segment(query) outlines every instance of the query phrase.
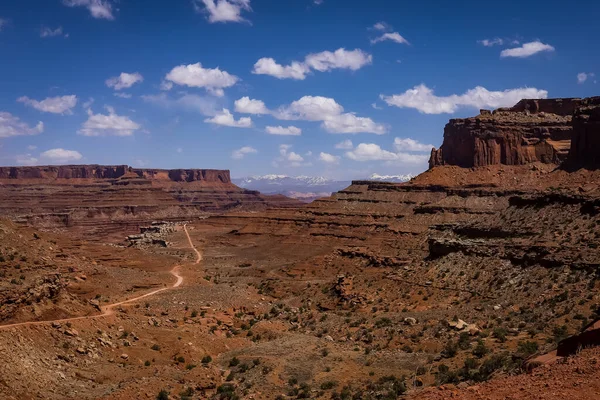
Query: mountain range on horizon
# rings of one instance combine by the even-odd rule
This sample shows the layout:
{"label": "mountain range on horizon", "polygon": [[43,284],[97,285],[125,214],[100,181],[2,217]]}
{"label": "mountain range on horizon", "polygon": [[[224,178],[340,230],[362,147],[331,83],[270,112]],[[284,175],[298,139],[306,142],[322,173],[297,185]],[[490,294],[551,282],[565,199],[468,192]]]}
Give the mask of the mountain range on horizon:
{"label": "mountain range on horizon", "polygon": [[[252,176],[241,178],[233,178],[232,182],[243,189],[256,190],[264,194],[281,194],[286,196],[304,201],[312,201],[318,198],[328,196],[351,185],[352,180],[338,180],[330,179],[320,176],[290,176],[281,174],[270,174],[259,176]],[[382,175],[376,173],[364,178],[364,180],[392,182],[398,183],[408,181],[413,178],[413,174],[399,175]]]}

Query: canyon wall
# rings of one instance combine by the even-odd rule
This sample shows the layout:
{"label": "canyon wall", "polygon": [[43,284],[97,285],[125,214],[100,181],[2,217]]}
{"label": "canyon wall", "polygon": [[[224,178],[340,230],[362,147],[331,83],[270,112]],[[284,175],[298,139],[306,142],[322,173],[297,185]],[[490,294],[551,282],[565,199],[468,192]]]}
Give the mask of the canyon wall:
{"label": "canyon wall", "polygon": [[[450,120],[444,130],[444,141],[440,149],[432,149],[430,161],[430,168],[443,165],[453,165],[466,168],[494,165],[523,165],[535,162],[559,165],[577,156],[578,161],[571,164],[585,166],[596,165],[595,155],[600,148],[596,142],[598,127],[597,115],[600,104],[600,97],[582,99],[523,99],[512,108],[501,108],[495,111],[483,110],[475,117]],[[569,155],[572,139],[576,150]],[[590,158],[590,162],[582,160]]]}
{"label": "canyon wall", "polygon": [[230,174],[229,170],[195,169],[176,169],[172,170],[154,169],[143,169],[133,168],[126,165],[111,166],[97,165],[68,165],[64,166],[42,166],[20,167],[0,167],[0,180],[7,179],[25,180],[32,179],[52,180],[59,179],[119,179],[128,175],[134,174],[141,178],[153,180],[161,180],[177,182],[201,182],[223,184],[227,184],[231,183]]}

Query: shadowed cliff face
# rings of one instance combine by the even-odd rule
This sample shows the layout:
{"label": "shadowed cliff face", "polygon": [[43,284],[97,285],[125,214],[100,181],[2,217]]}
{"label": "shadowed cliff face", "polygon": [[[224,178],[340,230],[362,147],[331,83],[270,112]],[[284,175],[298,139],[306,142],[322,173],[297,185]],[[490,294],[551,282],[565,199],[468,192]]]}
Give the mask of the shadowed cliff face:
{"label": "shadowed cliff face", "polygon": [[[570,157],[569,164],[587,167],[598,164],[594,159],[600,146],[593,138],[598,129],[596,113],[600,104],[600,98],[577,99],[522,100],[512,108],[502,108],[494,111],[482,110],[480,115],[471,118],[450,120],[444,131],[444,142],[440,149],[431,151],[430,168],[443,165],[453,165],[467,168],[494,165],[523,165],[537,162],[560,165]],[[576,150],[569,155],[572,139],[576,144]]]}

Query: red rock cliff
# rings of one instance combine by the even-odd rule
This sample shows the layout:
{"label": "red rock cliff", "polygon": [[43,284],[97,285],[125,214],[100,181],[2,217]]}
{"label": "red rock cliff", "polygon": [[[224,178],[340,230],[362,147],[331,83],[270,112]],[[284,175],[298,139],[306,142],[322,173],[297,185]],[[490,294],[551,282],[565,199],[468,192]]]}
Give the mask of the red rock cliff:
{"label": "red rock cliff", "polygon": [[596,169],[600,168],[600,97],[588,98],[583,105],[575,111],[573,118],[573,128],[572,143],[567,162],[565,163],[567,168],[579,168]]}
{"label": "red rock cliff", "polygon": [[134,169],[126,165],[114,166],[90,165],[70,165],[68,166],[44,166],[22,167],[0,167],[0,179],[12,179],[21,180],[40,179],[45,180],[68,179],[117,179],[122,177],[129,173],[133,173],[141,177],[152,180],[167,180],[177,182],[192,182],[223,183],[227,184],[231,183],[229,170],[193,169],[181,169],[171,170],[149,169]]}
{"label": "red rock cliff", "polygon": [[591,99],[545,99],[535,100],[525,99],[510,108],[502,108],[492,112],[483,109],[477,117],[450,120],[444,131],[444,141],[440,149],[431,151],[430,168],[441,165],[454,165],[466,168],[500,164],[511,165],[520,165],[537,162],[560,164],[567,159],[573,134],[573,116]]}

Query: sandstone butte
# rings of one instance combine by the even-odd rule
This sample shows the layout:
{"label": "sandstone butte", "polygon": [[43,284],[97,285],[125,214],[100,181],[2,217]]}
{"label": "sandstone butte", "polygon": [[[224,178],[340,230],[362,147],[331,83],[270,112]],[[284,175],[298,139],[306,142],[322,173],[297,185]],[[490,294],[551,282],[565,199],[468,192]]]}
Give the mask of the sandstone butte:
{"label": "sandstone butte", "polygon": [[[600,356],[598,349],[600,306],[600,97],[584,99],[523,100],[511,108],[480,112],[477,117],[449,121],[441,148],[432,152],[429,170],[405,184],[359,181],[332,196],[304,206],[285,198],[244,191],[231,184],[228,171],[136,169],[124,166],[0,167],[0,253],[0,326],[0,350],[0,392],[7,398],[61,398],[118,399],[156,398],[161,392],[175,398],[213,399],[340,398],[370,399],[407,397],[417,399],[600,399]],[[141,230],[150,235],[137,247],[122,240],[154,220],[170,222]]]}

